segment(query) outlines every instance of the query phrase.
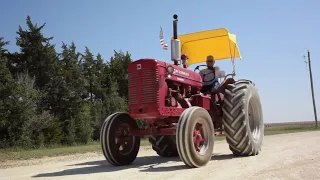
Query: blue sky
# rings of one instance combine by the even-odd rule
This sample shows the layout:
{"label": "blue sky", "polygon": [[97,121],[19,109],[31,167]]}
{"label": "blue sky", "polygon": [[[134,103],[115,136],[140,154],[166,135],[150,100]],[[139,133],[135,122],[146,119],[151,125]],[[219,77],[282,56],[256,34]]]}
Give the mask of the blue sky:
{"label": "blue sky", "polygon": [[[167,44],[172,34],[172,15],[176,13],[179,17],[178,33],[187,33],[223,27],[236,34],[238,43],[243,59],[236,61],[237,78],[245,78],[253,80],[258,88],[263,106],[265,122],[304,121],[314,120],[310,89],[309,76],[303,57],[309,48],[311,53],[316,101],[320,113],[320,37],[319,10],[320,1],[314,0],[270,0],[266,1],[232,0],[200,0],[196,1],[186,0],[175,0],[175,4],[169,0],[156,1],[138,0],[133,1],[127,0],[99,0],[91,1],[85,0],[26,1],[10,0],[1,3],[0,19],[3,25],[0,29],[0,35],[12,44],[7,48],[12,51],[17,50],[15,46],[16,31],[19,25],[25,26],[25,19],[27,15],[31,16],[33,22],[40,24],[47,22],[44,32],[45,36],[54,36],[53,43],[57,44],[57,50],[60,50],[61,42],[75,42],[79,51],[84,51],[84,46],[88,46],[96,55],[99,51],[106,60],[113,55],[113,50],[129,51],[134,59],[149,57],[166,61],[170,60],[170,51],[165,51],[160,48],[159,39],[159,27],[162,25]],[[217,61],[217,65],[227,72],[232,70],[231,61]]]}

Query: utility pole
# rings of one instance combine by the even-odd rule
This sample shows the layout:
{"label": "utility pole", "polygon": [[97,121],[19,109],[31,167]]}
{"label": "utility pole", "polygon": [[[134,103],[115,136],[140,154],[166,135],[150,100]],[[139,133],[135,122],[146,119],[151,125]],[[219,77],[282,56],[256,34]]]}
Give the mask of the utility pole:
{"label": "utility pole", "polygon": [[312,71],[311,66],[310,53],[308,49],[308,62],[309,68],[310,82],[312,97],[313,104],[314,114],[316,126],[317,129],[318,127],[317,114],[315,101],[314,92],[313,82]]}

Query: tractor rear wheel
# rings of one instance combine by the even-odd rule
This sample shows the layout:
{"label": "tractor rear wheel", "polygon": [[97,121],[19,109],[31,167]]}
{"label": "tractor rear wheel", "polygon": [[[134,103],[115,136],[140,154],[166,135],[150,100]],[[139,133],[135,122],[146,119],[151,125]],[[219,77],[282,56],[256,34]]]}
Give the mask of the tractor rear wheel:
{"label": "tractor rear wheel", "polygon": [[243,156],[250,156],[257,155],[261,149],[263,143],[264,135],[264,127],[263,118],[262,107],[259,96],[257,90],[251,81],[245,80],[240,80],[232,84],[227,85],[225,90],[224,103],[222,108],[223,112],[223,122],[226,138],[229,145],[229,149],[232,151],[234,155]]}
{"label": "tractor rear wheel", "polygon": [[212,120],[210,115],[207,110],[203,108],[194,106],[187,109],[183,112],[179,120],[176,132],[176,142],[179,156],[187,166],[192,167],[199,167],[204,166],[211,160],[214,144],[214,128]]}
{"label": "tractor rear wheel", "polygon": [[131,164],[136,158],[139,151],[140,145],[140,136],[134,136],[129,133],[129,124],[136,125],[135,121],[130,116],[128,113],[117,112],[109,116],[103,123],[100,134],[100,139],[103,153],[105,157],[109,163],[116,166],[127,165]]}
{"label": "tractor rear wheel", "polygon": [[178,155],[176,144],[176,140],[174,135],[172,136],[163,135],[161,136],[150,136],[149,139],[150,144],[151,142],[152,148],[153,150],[157,152],[158,155],[164,157],[177,157]]}

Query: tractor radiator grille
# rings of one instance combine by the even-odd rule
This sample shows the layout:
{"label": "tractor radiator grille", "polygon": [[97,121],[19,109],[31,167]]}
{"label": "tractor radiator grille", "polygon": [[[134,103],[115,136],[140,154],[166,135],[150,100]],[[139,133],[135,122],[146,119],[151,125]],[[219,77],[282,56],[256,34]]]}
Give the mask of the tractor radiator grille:
{"label": "tractor radiator grille", "polygon": [[142,82],[141,91],[141,102],[142,104],[153,103],[157,103],[158,101],[159,80],[158,75],[158,69],[143,69],[141,75]]}
{"label": "tractor radiator grille", "polygon": [[139,80],[138,75],[138,71],[133,71],[135,72],[128,73],[128,89],[129,95],[128,100],[129,98],[129,104],[135,105],[133,104],[138,104],[138,86]]}
{"label": "tractor radiator grille", "polygon": [[130,73],[128,75],[129,100],[129,104],[132,105],[138,104],[140,98],[140,103],[142,104],[157,103],[158,101],[158,92],[159,82],[158,73],[158,69],[143,69],[139,71],[138,70]]}

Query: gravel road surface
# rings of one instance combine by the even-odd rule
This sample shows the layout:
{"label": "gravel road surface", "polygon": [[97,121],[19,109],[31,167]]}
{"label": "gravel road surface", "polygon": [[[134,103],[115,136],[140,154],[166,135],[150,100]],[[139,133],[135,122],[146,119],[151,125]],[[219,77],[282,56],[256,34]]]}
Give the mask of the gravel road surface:
{"label": "gravel road surface", "polygon": [[320,180],[320,131],[315,132],[309,132],[289,134],[266,136],[262,151],[258,156],[250,157],[234,157],[231,153],[226,142],[222,141],[216,142],[212,159],[205,167],[193,169],[187,168],[179,158],[160,158],[149,148],[145,147],[141,148],[139,155],[134,164],[124,167],[114,167],[108,164],[101,153],[91,153],[34,160],[8,162],[0,164],[0,180],[16,180],[39,179],[80,180],[84,179],[97,180],[103,179],[110,180],[120,180],[124,179],[133,180],[164,180],[168,179],[173,180],[210,180],[214,179],[225,180],[248,179],[267,180],[281,179],[288,180],[300,179],[315,180]]}

